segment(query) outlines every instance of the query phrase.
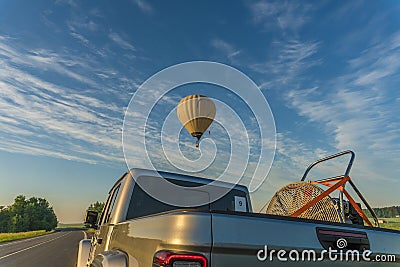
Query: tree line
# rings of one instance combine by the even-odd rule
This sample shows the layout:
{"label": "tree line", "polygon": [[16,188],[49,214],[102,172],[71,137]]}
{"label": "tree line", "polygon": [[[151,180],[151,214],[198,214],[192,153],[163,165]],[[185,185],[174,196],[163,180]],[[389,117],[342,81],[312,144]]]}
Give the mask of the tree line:
{"label": "tree line", "polygon": [[[86,211],[96,211],[98,213],[97,220],[98,221],[101,216],[103,210],[106,203],[97,201],[94,203],[90,204]],[[98,223],[95,222],[94,224],[90,223],[85,223],[85,226],[89,228],[90,227],[92,227]],[[86,217],[85,220],[86,222]]]}
{"label": "tree line", "polygon": [[40,230],[50,231],[56,228],[58,223],[56,215],[46,199],[42,198],[32,197],[28,199],[22,195],[18,195],[15,199],[13,204],[7,207],[0,206],[0,232],[6,233],[9,232],[22,232]]}
{"label": "tree line", "polygon": [[96,201],[95,203],[90,204],[90,206],[86,209],[88,210],[95,211],[99,213],[99,217],[100,216],[104,207],[105,203],[103,202]]}
{"label": "tree line", "polygon": [[[373,208],[373,209],[375,213],[378,218],[393,218],[400,215],[400,206],[393,206],[391,207],[377,208]],[[369,211],[368,210],[364,210],[365,214],[369,217],[372,217]]]}

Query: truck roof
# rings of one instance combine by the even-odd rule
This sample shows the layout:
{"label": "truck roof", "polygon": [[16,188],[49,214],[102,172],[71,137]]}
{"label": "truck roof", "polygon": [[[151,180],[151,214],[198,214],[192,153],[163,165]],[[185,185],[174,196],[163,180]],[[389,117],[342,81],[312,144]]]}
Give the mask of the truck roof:
{"label": "truck roof", "polygon": [[[213,182],[215,186],[236,189],[244,191],[248,194],[248,190],[246,186],[221,181],[217,181],[212,179],[200,177],[193,176],[184,174],[172,173],[171,172],[151,170],[138,168],[133,168],[129,170],[131,174],[134,179],[139,177],[142,176],[151,176],[155,177],[162,176],[163,178],[167,178],[172,179],[183,181],[189,181],[202,184],[209,184]],[[119,179],[121,179],[126,175],[124,175]]]}

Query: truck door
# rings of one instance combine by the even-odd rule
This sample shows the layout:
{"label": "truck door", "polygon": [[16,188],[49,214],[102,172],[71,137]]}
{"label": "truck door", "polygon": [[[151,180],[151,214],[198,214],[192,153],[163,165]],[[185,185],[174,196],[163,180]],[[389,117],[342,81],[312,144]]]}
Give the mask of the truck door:
{"label": "truck door", "polygon": [[110,192],[105,206],[102,214],[99,221],[99,226],[98,230],[94,234],[92,247],[91,260],[93,259],[95,255],[108,250],[109,239],[113,229],[114,225],[110,223],[114,213],[115,205],[119,195],[123,180],[118,184],[116,184]]}

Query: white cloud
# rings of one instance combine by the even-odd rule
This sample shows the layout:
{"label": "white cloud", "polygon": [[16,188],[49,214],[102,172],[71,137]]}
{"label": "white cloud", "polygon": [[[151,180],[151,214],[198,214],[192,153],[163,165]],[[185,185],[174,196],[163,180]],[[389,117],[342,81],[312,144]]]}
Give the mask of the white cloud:
{"label": "white cloud", "polygon": [[76,28],[81,29],[83,29],[91,31],[96,31],[99,29],[99,25],[93,21],[87,18],[84,19],[86,20],[82,20],[80,17],[80,19],[70,20],[72,21],[68,22],[68,25],[71,30],[76,30]]}
{"label": "white cloud", "polygon": [[87,46],[90,44],[90,41],[80,34],[79,34],[75,32],[71,32],[71,36],[72,36],[78,40],[80,41]]}
{"label": "white cloud", "polygon": [[271,57],[263,62],[254,63],[249,66],[252,70],[265,75],[265,81],[261,82],[260,89],[271,88],[276,89],[285,86],[292,85],[296,86],[302,78],[302,74],[311,68],[321,64],[321,59],[317,57],[317,54],[321,43],[316,41],[302,42],[294,39],[286,42],[274,42],[271,49],[278,52]]}
{"label": "white cloud", "polygon": [[75,8],[79,6],[78,5],[75,0],[56,0],[55,3],[58,4],[68,5]]}
{"label": "white cloud", "polygon": [[348,77],[353,79],[355,85],[366,86],[370,86],[377,85],[382,80],[389,77],[394,74],[398,73],[400,66],[400,31],[394,34],[387,40],[371,47],[365,51],[359,56],[349,61],[350,67],[357,72],[355,77]]}
{"label": "white cloud", "polygon": [[[400,46],[396,44],[398,32],[379,44],[372,46],[358,57],[350,61],[345,75],[312,90],[291,90],[286,94],[291,107],[311,122],[315,122],[324,127],[327,137],[331,139],[330,144],[338,150],[353,149],[358,154],[353,174],[357,179],[361,179],[370,183],[377,183],[374,188],[387,188],[387,183],[398,183],[397,178],[399,173],[398,165],[400,161],[400,121],[398,116],[400,109],[397,102],[400,92],[393,87],[399,84],[400,80],[398,75],[400,68]],[[372,194],[375,203],[385,204],[384,199],[379,199]],[[366,187],[369,192],[373,191],[373,187]],[[326,90],[326,94],[320,94],[321,90]],[[334,89],[327,91],[326,86]]]}
{"label": "white cloud", "polygon": [[[343,69],[344,75],[321,84],[316,81],[310,83],[305,72],[311,66],[315,66],[322,61],[316,56],[319,48],[322,44],[318,42],[290,42],[280,46],[279,57],[259,64],[252,65],[253,69],[267,76],[267,80],[261,87],[266,88],[280,88],[288,101],[288,106],[310,122],[310,130],[315,126],[323,130],[321,140],[326,140],[324,151],[317,149],[313,144],[301,142],[293,137],[293,133],[278,133],[277,155],[267,181],[263,187],[254,194],[255,206],[260,207],[275,191],[283,185],[300,179],[305,167],[313,160],[342,150],[353,149],[356,153],[356,159],[351,175],[355,182],[373,206],[381,206],[397,204],[395,199],[389,199],[384,192],[391,196],[390,191],[395,191],[399,189],[398,184],[400,145],[400,122],[399,118],[400,108],[398,101],[400,93],[397,89],[400,82],[398,74],[400,70],[400,33],[396,32],[390,37],[372,45],[354,58],[348,61],[348,65]],[[332,173],[336,170],[343,170],[345,162],[335,163],[329,167],[324,167],[319,174],[323,175],[324,170]],[[305,80],[311,88],[300,89]]]}
{"label": "white cloud", "polygon": [[110,32],[109,37],[110,39],[123,48],[128,50],[135,51],[136,49],[135,50],[134,46],[124,39],[118,34],[114,32]]}
{"label": "white cloud", "polygon": [[254,21],[258,24],[263,25],[266,29],[270,29],[276,27],[282,30],[286,30],[297,31],[300,29],[310,20],[309,13],[312,9],[312,7],[310,4],[306,4],[302,2],[286,1],[259,1],[250,5],[250,10],[252,14]]}
{"label": "white cloud", "polygon": [[222,52],[228,59],[231,63],[238,62],[234,59],[242,52],[239,50],[234,48],[234,46],[221,39],[214,39],[213,41],[212,39],[211,45]]}
{"label": "white cloud", "polygon": [[154,13],[154,8],[145,0],[133,0],[133,3],[137,5],[140,9],[143,12],[147,14],[151,14]]}
{"label": "white cloud", "polygon": [[[117,88],[110,90],[96,80],[87,78],[87,74],[92,71],[90,60],[86,61],[79,60],[73,56],[57,54],[51,51],[43,50],[28,51],[18,46],[18,42],[10,46],[11,38],[0,37],[0,58],[2,65],[0,72],[0,150],[11,152],[56,157],[90,163],[102,162],[108,164],[123,161],[120,141],[122,120],[124,111],[119,102],[121,98]],[[40,69],[45,72],[60,75],[63,82],[57,83],[41,78],[33,73],[33,69]],[[82,85],[85,90],[77,88],[66,87],[63,83],[67,80]],[[98,97],[107,97],[107,103],[103,101]],[[116,96],[110,98],[112,94]]]}

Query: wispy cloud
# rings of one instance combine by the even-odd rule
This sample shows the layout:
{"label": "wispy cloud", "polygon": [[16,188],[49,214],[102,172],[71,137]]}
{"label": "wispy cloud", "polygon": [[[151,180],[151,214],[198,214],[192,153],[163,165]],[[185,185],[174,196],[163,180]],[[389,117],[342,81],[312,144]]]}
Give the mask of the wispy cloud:
{"label": "wispy cloud", "polygon": [[369,48],[362,53],[362,55],[349,61],[349,64],[352,69],[357,71],[356,72],[354,83],[355,85],[366,86],[370,86],[377,85],[380,81],[385,79],[398,72],[400,68],[399,56],[400,44],[400,31],[391,36],[386,42],[382,42]]}
{"label": "wispy cloud", "polygon": [[249,67],[254,71],[266,75],[266,81],[262,81],[261,88],[280,88],[282,85],[286,86],[291,83],[298,84],[298,79],[301,79],[301,74],[313,67],[321,64],[322,60],[317,54],[321,43],[317,41],[312,41],[302,42],[296,39],[288,41],[274,42],[271,48],[278,52],[271,57],[263,62],[252,63]]}
{"label": "wispy cloud", "polygon": [[215,48],[222,52],[228,59],[231,63],[235,63],[236,61],[236,57],[242,52],[238,49],[237,49],[232,45],[225,41],[221,39],[214,39],[211,41],[211,45]]}
{"label": "wispy cloud", "polygon": [[[300,115],[306,117],[309,121],[318,123],[324,126],[327,136],[331,138],[332,145],[339,150],[354,149],[361,156],[357,159],[355,174],[369,181],[389,181],[393,182],[397,179],[400,150],[400,121],[397,115],[400,113],[400,109],[396,100],[399,96],[399,91],[395,89],[400,81],[398,75],[400,68],[400,52],[399,33],[395,33],[381,44],[373,45],[359,56],[349,61],[346,74],[320,87],[309,90],[290,90],[287,95],[291,107],[298,111]],[[321,89],[327,91],[326,85],[335,89],[326,94],[320,94]]]}
{"label": "wispy cloud", "polygon": [[57,4],[68,5],[75,8],[79,6],[78,5],[76,1],[74,0],[56,0],[55,3]]}
{"label": "wispy cloud", "polygon": [[147,14],[151,14],[154,13],[154,8],[145,0],[133,0],[133,3],[139,7],[141,11]]}
{"label": "wispy cloud", "polygon": [[83,17],[85,18],[77,18],[73,19],[68,22],[68,27],[72,30],[83,29],[91,31],[96,31],[99,29],[99,25],[92,20],[87,17]]}
{"label": "wispy cloud", "polygon": [[134,46],[128,41],[121,37],[118,33],[112,32],[108,35],[110,39],[123,48],[129,50],[134,51],[136,50]]}
{"label": "wispy cloud", "polygon": [[[400,81],[400,33],[396,32],[378,43],[374,42],[357,56],[349,60],[347,65],[342,68],[343,75],[321,83],[316,79],[311,80],[309,69],[323,63],[322,59],[318,53],[320,49],[324,44],[320,42],[305,42],[295,41],[274,43],[279,47],[278,56],[263,63],[252,64],[252,69],[265,75],[265,81],[260,87],[265,88],[278,88],[286,97],[288,106],[307,119],[311,128],[316,126],[323,130],[321,140],[326,140],[324,148],[319,150],[312,144],[293,138],[293,134],[286,132],[278,133],[277,156],[266,184],[254,196],[257,204],[263,204],[260,195],[273,194],[277,189],[285,184],[299,179],[306,166],[313,160],[341,150],[351,149],[356,151],[357,157],[352,173],[357,184],[375,206],[396,204],[376,195],[376,192],[384,192],[388,190],[387,183],[396,184],[399,171],[398,165],[400,161],[400,121],[398,116],[400,109],[398,102],[400,92],[396,89]],[[332,173],[336,170],[343,169],[343,162],[322,170]]]}
{"label": "wispy cloud", "polygon": [[283,1],[258,1],[250,5],[250,10],[252,14],[254,22],[262,25],[266,28],[277,28],[281,30],[286,30],[297,31],[303,27],[310,19],[309,13],[312,9],[311,5],[303,2]]}
{"label": "wispy cloud", "polygon": [[77,32],[73,31],[71,31],[70,34],[73,38],[77,40],[92,51],[94,53],[102,57],[104,57],[106,56],[106,52],[102,49],[97,47],[88,39],[83,35]]}
{"label": "wispy cloud", "polygon": [[357,144],[362,148],[368,149],[377,148],[381,151],[389,152],[399,147],[388,141],[398,139],[400,124],[395,114],[399,111],[395,99],[400,95],[399,91],[393,87],[400,79],[397,75],[400,69],[400,45],[397,41],[400,33],[396,33],[380,44],[371,47],[356,58],[349,60],[348,73],[328,84],[336,89],[322,99],[318,91],[325,88],[320,88],[313,90],[290,91],[288,95],[293,107],[297,107],[301,114],[313,121],[324,122],[334,133],[338,148],[344,148],[352,144]]}
{"label": "wispy cloud", "polygon": [[82,35],[75,32],[71,32],[71,36],[83,43],[84,45],[88,46],[90,45],[90,41]]}
{"label": "wispy cloud", "polygon": [[[74,56],[58,54],[44,49],[32,51],[21,48],[15,40],[12,47],[10,44],[13,40],[8,37],[1,36],[0,41],[0,58],[2,65],[0,72],[0,118],[0,150],[37,155],[43,155],[81,161],[90,163],[105,162],[109,164],[123,160],[120,141],[122,121],[125,103],[121,106],[118,90],[111,91],[95,78],[87,78],[89,73],[93,71],[90,61],[84,62]],[[34,74],[36,68],[54,75],[58,75],[58,80],[63,81],[58,83]],[[64,84],[76,84],[69,88]],[[106,97],[107,102],[102,101],[100,97]],[[126,95],[126,103],[130,95]]]}

